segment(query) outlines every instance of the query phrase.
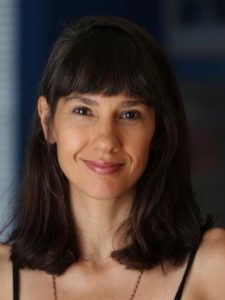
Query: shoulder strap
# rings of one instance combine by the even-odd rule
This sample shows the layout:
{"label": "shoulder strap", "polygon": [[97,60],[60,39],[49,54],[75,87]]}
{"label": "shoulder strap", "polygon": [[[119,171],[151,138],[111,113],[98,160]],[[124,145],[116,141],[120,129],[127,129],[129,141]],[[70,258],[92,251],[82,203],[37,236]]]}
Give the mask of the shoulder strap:
{"label": "shoulder strap", "polygon": [[174,300],[180,300],[182,295],[185,284],[187,278],[193,262],[198,248],[197,246],[196,248],[194,248],[191,252],[189,256],[188,262],[184,273],[183,277],[176,294]]}
{"label": "shoulder strap", "polygon": [[19,270],[15,265],[13,261],[12,265],[13,271],[12,269],[13,273],[13,300],[19,300]]}

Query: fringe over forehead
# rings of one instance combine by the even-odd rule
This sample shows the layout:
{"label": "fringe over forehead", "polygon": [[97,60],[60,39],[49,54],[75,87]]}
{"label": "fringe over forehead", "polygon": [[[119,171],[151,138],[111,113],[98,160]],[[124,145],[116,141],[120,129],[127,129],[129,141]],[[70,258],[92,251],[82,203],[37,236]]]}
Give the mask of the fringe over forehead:
{"label": "fringe over forehead", "polygon": [[140,27],[126,20],[121,19],[117,17],[86,17],[81,19],[76,23],[65,29],[55,44],[44,73],[40,87],[39,94],[46,96],[51,107],[55,107],[59,98],[68,95],[72,92],[85,93],[99,93],[110,96],[123,92],[129,95],[137,95],[143,97],[150,106],[155,105],[156,100],[159,96],[157,91],[162,90],[159,88],[160,82],[160,75],[159,66],[157,66],[157,57],[162,50],[156,41]]}

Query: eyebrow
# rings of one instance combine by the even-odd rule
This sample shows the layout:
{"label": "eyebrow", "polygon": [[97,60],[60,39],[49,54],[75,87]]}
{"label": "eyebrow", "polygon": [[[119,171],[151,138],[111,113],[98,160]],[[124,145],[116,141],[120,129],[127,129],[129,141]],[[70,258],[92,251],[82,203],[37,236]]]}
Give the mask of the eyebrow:
{"label": "eyebrow", "polygon": [[[87,97],[87,96],[76,94],[72,94],[68,96],[67,95],[66,100],[75,100],[87,105],[92,106],[99,106],[99,102],[92,98]],[[136,106],[140,104],[145,105],[147,105],[145,100],[141,98],[136,98],[138,99],[128,99],[123,101],[122,103],[122,107],[131,107]]]}

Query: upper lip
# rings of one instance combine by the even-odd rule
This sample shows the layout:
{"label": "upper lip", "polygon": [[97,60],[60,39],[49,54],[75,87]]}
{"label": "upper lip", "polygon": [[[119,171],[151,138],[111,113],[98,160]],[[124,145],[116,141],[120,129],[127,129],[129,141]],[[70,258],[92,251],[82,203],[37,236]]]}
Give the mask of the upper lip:
{"label": "upper lip", "polygon": [[99,160],[95,161],[89,160],[84,160],[85,162],[101,167],[106,167],[115,166],[122,165],[125,163],[113,161],[107,161]]}

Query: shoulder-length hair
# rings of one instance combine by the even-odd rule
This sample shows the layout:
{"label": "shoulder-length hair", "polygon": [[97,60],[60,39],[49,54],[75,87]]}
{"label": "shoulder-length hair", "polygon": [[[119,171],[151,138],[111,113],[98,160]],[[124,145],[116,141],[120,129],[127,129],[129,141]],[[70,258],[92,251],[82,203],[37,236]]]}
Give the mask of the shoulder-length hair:
{"label": "shoulder-length hair", "polygon": [[[149,160],[143,175],[136,184],[136,191],[129,217],[120,225],[125,228],[129,242],[126,246],[111,253],[112,258],[132,269],[148,269],[167,260],[174,264],[181,263],[192,248],[199,244],[203,229],[199,208],[195,201],[190,181],[190,168],[188,134],[185,114],[175,78],[162,48],[154,38],[140,27],[124,19],[108,17],[86,17],[64,30],[55,44],[46,67],[40,84],[39,95],[45,96],[50,107],[49,123],[53,117],[57,103],[60,98],[73,92],[82,93],[99,93],[108,96],[122,92],[143,97],[148,105],[156,109],[156,130]],[[11,259],[21,268],[40,269],[52,274],[62,274],[69,265],[78,261],[81,256],[78,236],[70,207],[68,182],[59,166],[56,153],[56,145],[52,145],[44,136],[38,115],[36,110],[34,118],[24,175],[19,198],[18,226],[11,236],[12,246]]]}

